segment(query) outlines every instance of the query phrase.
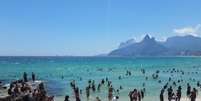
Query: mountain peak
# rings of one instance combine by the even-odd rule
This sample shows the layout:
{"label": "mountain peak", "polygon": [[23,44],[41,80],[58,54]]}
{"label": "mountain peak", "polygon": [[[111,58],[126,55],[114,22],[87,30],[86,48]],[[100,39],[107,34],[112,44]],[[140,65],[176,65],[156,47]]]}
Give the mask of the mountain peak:
{"label": "mountain peak", "polygon": [[151,39],[149,35],[147,34],[146,34],[143,40],[147,40]]}
{"label": "mountain peak", "polygon": [[191,36],[193,35],[181,36],[175,36],[167,38],[167,39],[165,42],[161,43],[154,39],[156,38],[152,37],[151,37],[147,34],[141,42],[137,42],[133,43],[132,44],[120,49],[113,50],[113,51],[109,53],[109,55],[120,56],[181,56],[179,55],[184,56],[193,56],[193,55],[197,56],[201,56],[201,37]]}
{"label": "mountain peak", "polygon": [[147,36],[146,34],[142,41],[143,42],[149,42],[147,43],[151,42],[154,42],[155,40],[155,38],[154,37],[150,37],[147,33]]}

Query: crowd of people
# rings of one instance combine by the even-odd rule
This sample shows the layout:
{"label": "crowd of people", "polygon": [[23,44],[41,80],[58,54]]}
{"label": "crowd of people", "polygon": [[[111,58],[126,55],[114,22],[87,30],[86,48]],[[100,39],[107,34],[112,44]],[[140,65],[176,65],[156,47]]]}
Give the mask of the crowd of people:
{"label": "crowd of people", "polygon": [[[167,86],[169,84],[167,84],[161,89],[160,96],[160,101],[164,101],[164,94],[166,89],[167,89],[168,95],[168,101],[173,101],[171,100],[180,101],[181,99],[182,93],[181,89],[182,91],[182,89],[180,85],[174,94],[173,89],[171,85],[168,89]],[[188,83],[187,86],[187,88],[186,95],[188,99],[189,97],[190,101],[196,101],[196,97],[198,93],[198,90],[195,88],[194,87],[191,91],[191,87]]]}
{"label": "crowd of people", "polygon": [[[167,97],[168,101],[180,101],[182,97],[182,86],[179,85],[180,82],[184,82],[183,79],[175,81],[172,79],[173,73],[181,73],[181,75],[184,75],[184,71],[180,70],[177,70],[173,68],[173,69],[166,71],[161,71],[164,72],[162,73],[169,72],[172,74],[169,78],[166,84],[164,85],[159,94],[159,97],[160,101],[164,101],[166,99],[166,95],[165,92],[167,92]],[[96,91],[100,92],[101,86],[105,85],[106,83],[108,90],[108,101],[118,101],[120,96],[118,95],[121,89],[122,91],[123,87],[121,86],[115,90],[113,87],[112,82],[107,78],[104,79],[103,78],[99,84],[98,82],[97,89],[96,88],[95,82],[94,80],[90,80],[89,79],[88,84],[86,87],[86,96],[87,100],[89,100],[90,94],[90,92],[96,92]],[[146,90],[145,83],[142,84],[143,88],[139,90],[137,89],[135,89],[129,92],[128,96],[129,96],[130,101],[140,101],[144,99]],[[187,82],[187,87],[186,96],[189,100],[190,101],[196,101],[196,99],[198,94],[198,90],[195,88],[191,89],[191,85],[188,83]],[[71,82],[71,86],[74,91],[76,101],[81,101],[79,95],[80,94],[82,93],[82,90],[79,90],[75,83],[75,79]],[[161,83],[163,81],[161,80],[160,79],[160,70],[156,70],[156,72],[152,74],[150,78],[159,82],[157,83]],[[125,76],[130,76],[132,75],[131,71],[127,70]],[[143,75],[146,73],[145,69],[141,69],[141,71]],[[96,101],[101,101],[100,97],[97,96],[95,100]],[[201,88],[201,85],[199,81],[197,83],[197,87]],[[68,95],[66,98],[67,100],[64,101],[69,101],[69,97]],[[119,76],[118,79],[121,80],[123,76]],[[148,80],[148,78],[149,77],[145,76],[145,80]],[[176,90],[175,88],[176,86],[177,88]],[[192,79],[193,80],[195,81],[196,80]],[[171,86],[174,86],[174,89],[173,87]],[[183,97],[185,97],[184,95]],[[177,86],[178,85],[180,86]]]}
{"label": "crowd of people", "polygon": [[[168,101],[180,101],[182,96],[182,87],[179,85],[178,87],[177,84],[181,84],[180,83],[185,81],[182,79],[178,79],[177,81],[173,81],[171,77],[169,77],[168,81],[163,87],[160,92],[160,101],[164,101],[165,97],[164,99],[164,94],[166,90],[167,92],[167,97]],[[188,83],[187,82],[186,94],[187,95],[182,97],[185,97],[191,101],[196,101],[196,98],[198,94],[198,90],[195,88],[192,89],[191,85]],[[171,69],[173,70],[163,71],[163,73],[166,72],[170,72],[171,74],[176,73],[181,73],[181,75],[184,75],[185,74],[184,71],[180,70],[176,70],[175,68]],[[197,87],[200,88],[201,88],[200,82],[198,80],[197,82]],[[194,83],[195,81],[195,79],[190,78],[191,81],[192,79]],[[177,87],[177,89],[176,90],[172,88],[174,87],[171,86]],[[198,74],[198,72],[194,72],[197,74]],[[172,83],[172,84],[169,83],[173,82]],[[188,74],[190,73],[189,71]],[[172,74],[171,76],[173,76]]]}
{"label": "crowd of people", "polygon": [[[12,82],[11,82],[9,87],[8,88],[8,94],[9,96],[3,99],[0,99],[0,101],[54,101],[54,96],[48,96],[44,86],[43,82],[39,83],[36,87],[31,84],[36,81],[36,77],[34,73],[31,74],[31,81],[28,77],[27,73],[25,72],[24,71],[23,78],[23,79]],[[166,98],[170,101],[180,101],[184,94],[182,96],[182,86],[180,86],[180,82],[182,82],[185,80],[181,79],[173,80],[171,76],[175,73],[181,73],[181,75],[184,75],[184,71],[180,70],[177,70],[173,68],[167,71],[163,71],[157,70],[149,77],[144,75],[146,73],[145,69],[141,69],[141,73],[145,76],[145,80],[151,79],[157,81],[161,84],[162,80],[160,80],[160,72],[164,73],[168,72],[172,74],[169,78],[166,84],[164,85],[159,93],[159,97],[160,101],[164,101]],[[112,80],[110,80],[106,77],[107,78],[103,78],[100,82],[96,83],[95,80],[93,80],[89,79],[87,84],[85,87],[85,93],[87,101],[91,101],[90,95],[92,94],[96,92],[100,92],[104,89],[101,88],[107,88],[108,90],[107,97],[108,95],[108,101],[119,101],[120,97],[120,93],[122,89],[123,91],[123,86],[120,85],[118,88],[114,88],[113,85]],[[83,98],[79,95],[83,94],[83,89],[79,89],[79,85],[77,85],[75,80],[70,81],[70,86],[73,92],[73,95],[66,95],[64,99],[64,101],[71,101],[73,97],[76,101],[81,101]],[[139,89],[133,88],[133,90],[128,93],[128,98],[129,96],[130,101],[141,101],[144,99],[146,90],[145,83],[145,81],[142,85],[143,89]],[[197,89],[192,87],[189,83],[187,83],[186,92],[186,97],[191,101],[196,101],[196,99],[198,95],[198,91]],[[124,76],[123,77],[122,75],[118,76],[119,81],[125,77],[132,77],[132,72],[128,70],[127,69]],[[97,96],[92,100],[99,101],[105,101],[101,97]],[[201,85],[199,81],[197,81],[197,87],[201,88]],[[64,79],[64,76],[62,76],[62,79]]]}
{"label": "crowd of people", "polygon": [[28,76],[26,72],[24,72],[23,77],[23,79],[14,81],[10,83],[10,86],[8,88],[8,96],[4,98],[1,98],[0,101],[54,101],[54,96],[48,96],[44,86],[43,82],[41,82],[38,84],[34,86],[35,85],[31,85],[35,82],[36,78],[35,74],[33,72],[32,75],[32,80],[29,81]]}
{"label": "crowd of people", "polygon": [[[101,92],[101,88],[106,87],[108,90],[108,101],[118,101],[119,99],[119,95],[120,91],[124,88],[120,85],[119,88],[117,88],[115,89],[112,84],[112,83],[111,79],[110,81],[107,77],[103,79],[97,84],[99,85],[96,85],[95,80],[88,80],[88,85],[87,85],[85,90],[86,92],[86,97],[88,101],[90,100],[91,101],[90,99],[91,93],[100,92]],[[141,90],[137,91],[137,89],[135,89],[129,93],[130,101],[140,101],[144,98],[145,88],[144,88]],[[75,100],[77,101],[81,101],[80,94],[82,94],[82,90],[76,85],[76,81],[74,80],[70,82],[70,85],[72,89],[74,96]],[[132,76],[132,72],[127,70],[125,76],[130,77],[128,76]],[[69,95],[66,95],[64,101],[69,101]],[[100,99],[101,98],[97,96],[95,99],[95,101],[103,101]],[[122,76],[119,76],[118,79],[121,80],[122,78]]]}

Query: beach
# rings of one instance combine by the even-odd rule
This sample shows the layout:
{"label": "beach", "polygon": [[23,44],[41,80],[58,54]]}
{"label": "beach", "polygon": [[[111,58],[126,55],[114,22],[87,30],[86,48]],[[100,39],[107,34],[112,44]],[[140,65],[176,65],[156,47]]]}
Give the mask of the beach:
{"label": "beach", "polygon": [[[65,96],[69,95],[71,100],[74,101],[75,97],[73,90],[70,84],[74,79],[77,87],[78,86],[81,91],[82,89],[82,94],[80,94],[80,99],[83,101],[87,101],[85,90],[88,84],[88,80],[94,80],[96,88],[102,79],[107,79],[112,82],[112,85],[115,90],[119,89],[119,92],[113,92],[113,96],[119,96],[119,101],[129,101],[128,93],[134,89],[141,90],[144,88],[146,89],[144,99],[143,97],[142,101],[159,101],[160,92],[164,85],[169,82],[168,88],[171,85],[175,94],[178,86],[182,86],[182,94],[181,101],[191,101],[186,98],[187,83],[190,83],[191,87],[197,89],[198,93],[196,101],[199,101],[200,97],[200,89],[197,85],[197,82],[201,80],[199,76],[201,73],[201,57],[154,57],[134,58],[118,57],[120,58],[106,57],[0,57],[0,77],[4,84],[10,83],[11,81],[19,79],[23,77],[23,72],[27,72],[29,80],[31,80],[31,74],[33,71],[36,75],[37,80],[42,80],[49,96],[54,96],[56,101],[64,101]],[[102,85],[99,92],[97,91],[93,92],[91,89],[90,94],[89,101],[95,101],[97,96],[103,101],[108,101],[108,88],[106,80],[106,84]],[[165,89],[164,97],[165,101],[167,101],[167,92]],[[153,78],[153,74],[157,74],[159,78],[155,79]],[[127,71],[131,72],[131,75],[127,75]],[[145,73],[142,73],[142,70],[145,70]],[[176,81],[176,85],[172,84]],[[118,88],[122,85],[122,89]],[[171,76],[171,81],[168,80]],[[179,82],[178,80],[183,80]]]}

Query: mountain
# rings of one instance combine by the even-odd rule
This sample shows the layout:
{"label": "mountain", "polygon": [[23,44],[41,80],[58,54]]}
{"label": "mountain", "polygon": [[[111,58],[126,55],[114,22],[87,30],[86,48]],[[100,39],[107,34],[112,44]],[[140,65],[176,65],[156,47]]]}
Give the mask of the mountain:
{"label": "mountain", "polygon": [[109,55],[107,54],[99,54],[94,56],[98,57],[104,57]]}
{"label": "mountain", "polygon": [[128,46],[136,42],[135,41],[134,39],[130,39],[125,42],[120,43],[119,48],[123,48]]}
{"label": "mountain", "polygon": [[115,50],[109,53],[110,56],[157,56],[166,52],[167,51],[166,47],[165,47],[159,43],[157,42],[156,42],[155,38],[150,38],[149,34],[148,36],[147,34],[142,41],[138,43],[134,43],[126,47],[125,47],[118,49]]}
{"label": "mountain", "polygon": [[114,50],[107,55],[112,56],[186,56],[186,55],[190,56],[192,55],[201,56],[201,38],[189,35],[185,36],[178,36],[170,37],[164,42],[160,42],[156,41],[154,37],[151,38],[149,35],[146,35],[141,42],[137,42],[129,43],[128,45],[124,45],[124,47],[121,47],[115,50]]}
{"label": "mountain", "polygon": [[192,35],[188,35],[186,36],[176,36],[168,38],[166,42],[165,41],[164,46],[168,47],[167,48],[179,51],[186,50],[193,51],[197,51],[201,50],[201,39],[200,37],[190,36]]}

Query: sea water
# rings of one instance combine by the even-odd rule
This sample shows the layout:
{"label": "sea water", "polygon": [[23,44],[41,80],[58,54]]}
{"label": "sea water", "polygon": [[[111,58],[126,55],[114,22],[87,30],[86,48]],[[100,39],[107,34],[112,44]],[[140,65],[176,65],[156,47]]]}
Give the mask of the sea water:
{"label": "sea water", "polygon": [[[115,89],[119,89],[119,85],[124,88],[120,91],[120,94],[114,93],[114,95],[120,95],[120,101],[124,101],[122,99],[129,101],[128,93],[135,88],[139,90],[143,88],[142,84],[145,83],[146,92],[145,95],[145,101],[158,101],[161,88],[168,82],[168,78],[172,77],[173,80],[177,80],[181,79],[185,80],[181,83],[176,84],[182,86],[182,95],[185,96],[186,88],[186,83],[190,82],[189,83],[195,87],[197,81],[201,81],[201,57],[142,57],[138,58],[134,57],[0,57],[0,80],[5,84],[18,79],[22,79],[23,72],[27,72],[30,79],[31,79],[31,74],[33,71],[36,75],[36,78],[45,82],[45,85],[49,95],[53,95],[58,98],[64,98],[65,95],[70,95],[71,99],[73,99],[73,93],[69,83],[73,80],[76,80],[76,85],[84,92],[81,96],[84,100],[86,99],[85,94],[85,87],[87,86],[89,78],[96,81],[96,87],[101,80],[107,78],[112,81],[112,84]],[[106,86],[101,88],[101,91],[93,93],[90,98],[94,101],[95,97],[99,96],[103,101],[107,101],[108,90]],[[165,72],[174,68],[177,70],[182,70],[186,73],[182,76],[181,73],[175,73]],[[158,70],[160,71],[159,75],[159,79],[155,80],[150,76]],[[126,76],[126,69],[132,72],[132,76]],[[141,69],[145,69],[146,73],[142,75]],[[120,75],[122,78],[120,81],[118,78]],[[148,80],[144,79],[147,75]],[[174,89],[176,90],[178,86],[175,86]],[[163,81],[160,83],[157,81],[159,80]]]}

